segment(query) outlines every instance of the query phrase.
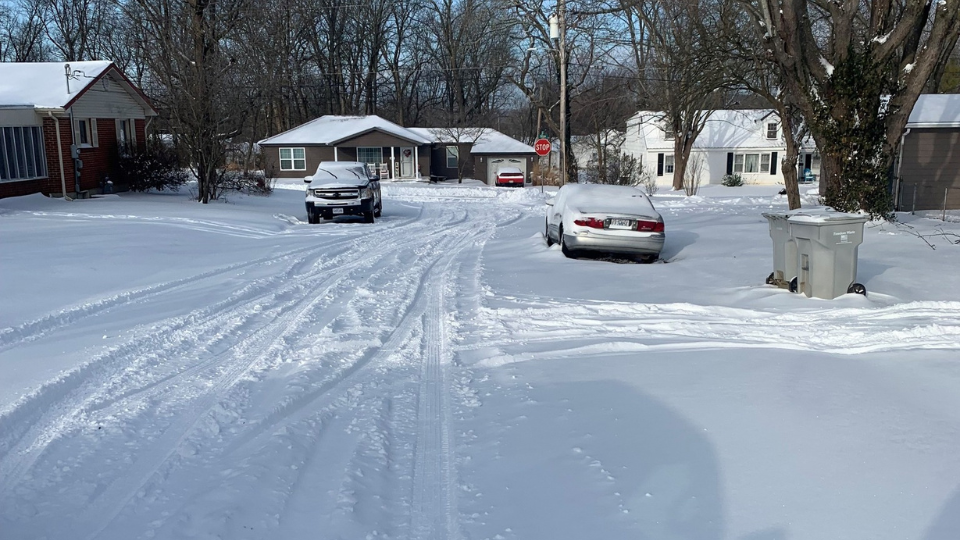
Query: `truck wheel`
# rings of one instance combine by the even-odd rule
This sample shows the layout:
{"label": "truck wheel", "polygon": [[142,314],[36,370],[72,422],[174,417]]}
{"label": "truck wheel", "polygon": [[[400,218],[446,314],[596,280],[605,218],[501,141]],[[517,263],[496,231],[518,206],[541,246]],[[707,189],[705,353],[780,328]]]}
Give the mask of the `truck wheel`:
{"label": "truck wheel", "polygon": [[376,212],[372,211],[364,214],[364,222],[367,223],[375,223],[375,213]]}
{"label": "truck wheel", "polygon": [[549,247],[553,245],[554,243],[553,239],[550,237],[549,232],[549,228],[548,223],[547,225],[545,221],[545,227],[544,234],[546,241],[546,245]]}
{"label": "truck wheel", "polygon": [[309,212],[308,215],[308,223],[311,224],[318,224],[320,221],[320,217],[318,213],[313,212]]}
{"label": "truck wheel", "polygon": [[382,213],[382,205],[378,205],[375,210],[374,215],[376,217],[381,217]]}

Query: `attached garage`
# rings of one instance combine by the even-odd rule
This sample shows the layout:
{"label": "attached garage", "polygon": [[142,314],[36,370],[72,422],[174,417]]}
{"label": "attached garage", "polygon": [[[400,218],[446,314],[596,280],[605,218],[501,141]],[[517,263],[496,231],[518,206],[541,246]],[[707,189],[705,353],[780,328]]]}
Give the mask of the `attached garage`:
{"label": "attached garage", "polygon": [[530,157],[512,156],[488,156],[488,161],[486,181],[487,185],[495,185],[497,173],[501,167],[511,167],[520,169],[524,173],[527,183],[530,183],[529,168],[528,166],[530,161]]}

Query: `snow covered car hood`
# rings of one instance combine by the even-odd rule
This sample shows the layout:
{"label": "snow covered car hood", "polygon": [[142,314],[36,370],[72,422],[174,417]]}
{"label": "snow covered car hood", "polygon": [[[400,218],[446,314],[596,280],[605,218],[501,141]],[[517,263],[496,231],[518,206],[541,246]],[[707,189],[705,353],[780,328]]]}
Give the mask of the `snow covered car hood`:
{"label": "snow covered car hood", "polygon": [[348,187],[364,187],[368,185],[371,180],[366,173],[365,166],[348,166],[332,167],[321,164],[316,173],[312,176],[312,180],[309,184],[311,188],[323,187],[325,188]]}

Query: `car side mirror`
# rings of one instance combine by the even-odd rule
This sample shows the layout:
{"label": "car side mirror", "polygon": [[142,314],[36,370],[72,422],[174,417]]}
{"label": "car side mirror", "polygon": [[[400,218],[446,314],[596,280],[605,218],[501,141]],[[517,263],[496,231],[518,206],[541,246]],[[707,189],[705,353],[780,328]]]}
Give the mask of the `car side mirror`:
{"label": "car side mirror", "polygon": [[312,181],[313,177],[311,176],[306,176],[305,178],[304,176],[304,181],[306,184],[310,184]]}

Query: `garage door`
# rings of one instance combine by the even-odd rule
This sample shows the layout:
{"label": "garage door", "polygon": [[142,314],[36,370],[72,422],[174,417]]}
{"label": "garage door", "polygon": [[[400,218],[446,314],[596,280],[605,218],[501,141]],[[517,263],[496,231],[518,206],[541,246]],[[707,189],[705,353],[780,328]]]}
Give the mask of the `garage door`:
{"label": "garage door", "polygon": [[487,169],[487,180],[488,185],[495,185],[496,181],[497,171],[502,167],[512,167],[519,168],[527,179],[527,167],[528,159],[521,157],[512,157],[507,156],[503,157],[489,157],[489,165]]}

